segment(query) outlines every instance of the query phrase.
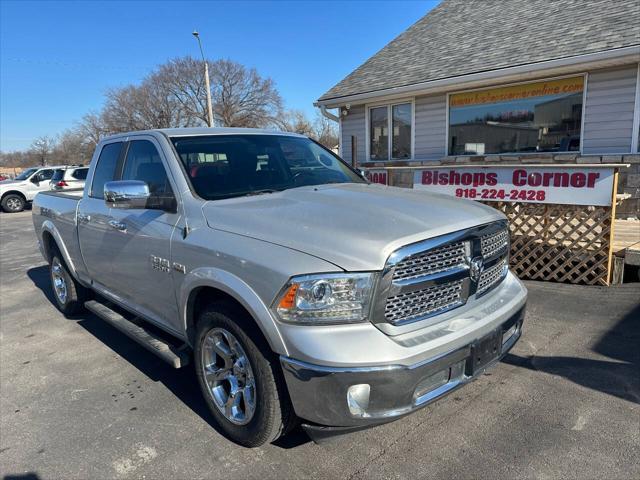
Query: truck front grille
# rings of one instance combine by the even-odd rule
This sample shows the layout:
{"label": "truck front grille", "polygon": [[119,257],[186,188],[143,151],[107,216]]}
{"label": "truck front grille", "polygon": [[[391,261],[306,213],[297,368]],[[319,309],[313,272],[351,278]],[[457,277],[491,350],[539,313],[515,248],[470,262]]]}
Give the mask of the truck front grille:
{"label": "truck front grille", "polygon": [[399,280],[407,280],[442,272],[457,267],[463,267],[467,264],[465,260],[466,256],[465,242],[457,242],[408,257],[397,264],[395,268],[394,279]]}
{"label": "truck front grille", "polygon": [[477,287],[477,295],[480,295],[484,293],[501,280],[506,275],[508,268],[508,263],[506,257],[491,267],[482,272]]}
{"label": "truck front grille", "polygon": [[[496,222],[402,247],[390,256],[378,290],[380,297],[373,315],[374,323],[383,322],[399,325],[419,321],[464,305],[472,295],[475,299],[486,293],[501,282],[508,272],[509,235],[506,222]],[[470,267],[473,263],[474,272]]]}
{"label": "truck front grille", "polygon": [[388,298],[386,303],[385,312],[385,316],[389,322],[394,323],[401,321],[407,321],[427,315],[437,314],[456,307],[465,303],[462,297],[463,285],[462,280],[457,281],[445,284],[432,286],[424,289],[407,293],[403,293]]}
{"label": "truck front grille", "polygon": [[488,258],[492,257],[498,254],[505,254],[509,245],[509,234],[507,228],[500,230],[496,233],[485,235],[481,237],[481,252],[483,257]]}

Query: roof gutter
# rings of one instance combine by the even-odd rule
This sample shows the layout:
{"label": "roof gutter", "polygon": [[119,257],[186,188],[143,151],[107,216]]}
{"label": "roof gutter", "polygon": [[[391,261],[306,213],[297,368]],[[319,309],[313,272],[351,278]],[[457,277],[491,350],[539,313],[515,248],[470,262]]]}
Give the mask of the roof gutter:
{"label": "roof gutter", "polygon": [[533,75],[540,74],[558,75],[568,73],[583,71],[587,68],[598,68],[640,62],[640,45],[636,45],[594,53],[563,58],[463,75],[374,91],[321,100],[314,103],[315,107],[336,108],[347,103],[362,102],[383,97],[399,97],[417,93],[424,94],[471,88],[478,86],[483,86],[496,80],[505,83],[529,78]]}
{"label": "roof gutter", "polygon": [[322,115],[330,120],[332,120],[336,122],[339,122],[339,117],[327,111],[327,106],[323,104],[319,105],[318,104],[314,104],[315,106],[319,106]]}

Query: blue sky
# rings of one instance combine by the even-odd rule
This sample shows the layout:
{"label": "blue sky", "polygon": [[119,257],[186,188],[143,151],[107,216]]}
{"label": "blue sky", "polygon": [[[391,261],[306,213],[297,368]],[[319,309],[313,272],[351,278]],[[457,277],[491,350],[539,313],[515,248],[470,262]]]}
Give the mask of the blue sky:
{"label": "blue sky", "polygon": [[302,109],[311,116],[314,112],[313,101],[436,5],[438,0],[407,1],[295,2],[282,1],[236,2],[111,1],[43,2],[0,0],[0,150],[7,151],[28,147],[33,138],[42,135],[54,135],[71,126],[88,111],[100,109],[107,88],[138,82],[155,66],[171,58],[188,54],[198,55],[197,44],[191,33],[194,28],[200,31],[205,52],[211,58],[228,58],[257,69],[260,74],[273,78],[288,108]]}

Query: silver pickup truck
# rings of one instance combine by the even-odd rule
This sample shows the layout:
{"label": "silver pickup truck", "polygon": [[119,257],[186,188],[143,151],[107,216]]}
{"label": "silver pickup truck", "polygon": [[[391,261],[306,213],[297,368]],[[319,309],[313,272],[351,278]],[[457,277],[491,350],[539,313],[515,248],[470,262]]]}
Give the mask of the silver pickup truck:
{"label": "silver pickup truck", "polygon": [[339,434],[397,419],[462,386],[497,361],[520,339],[527,291],[508,268],[509,238],[505,217],[494,208],[452,197],[372,184],[328,150],[302,135],[247,129],[168,129],[123,134],[107,138],[97,146],[83,192],[43,192],[33,202],[33,221],[43,256],[50,263],[51,282],[58,308],[70,316],[85,307],[178,369],[192,360],[205,399],[222,431],[239,444],[254,447],[274,440],[300,422],[313,438]]}

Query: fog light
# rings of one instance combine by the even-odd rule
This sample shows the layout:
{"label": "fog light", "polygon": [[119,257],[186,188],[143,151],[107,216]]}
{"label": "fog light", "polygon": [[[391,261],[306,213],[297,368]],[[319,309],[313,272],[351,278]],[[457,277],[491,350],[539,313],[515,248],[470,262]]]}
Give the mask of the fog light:
{"label": "fog light", "polygon": [[449,381],[450,373],[450,369],[448,368],[428,377],[420,382],[416,388],[414,392],[414,398],[418,398],[435,389],[445,384]]}
{"label": "fog light", "polygon": [[347,394],[347,403],[351,414],[355,416],[363,417],[367,416],[366,411],[369,405],[370,388],[370,384],[357,384],[349,387]]}
{"label": "fog light", "polygon": [[502,344],[504,345],[517,331],[518,326],[519,325],[515,324],[509,328],[506,332],[504,332],[502,339]]}

